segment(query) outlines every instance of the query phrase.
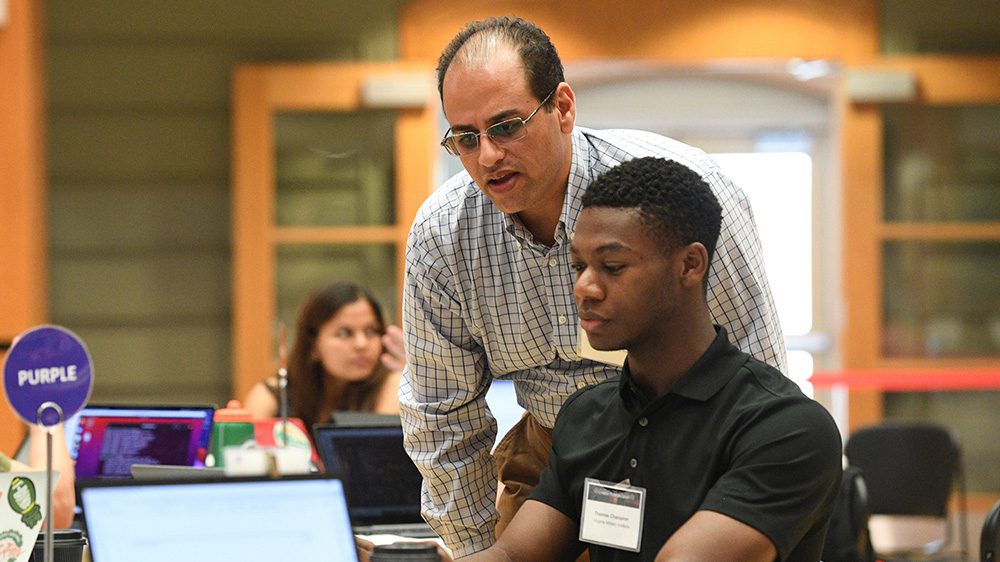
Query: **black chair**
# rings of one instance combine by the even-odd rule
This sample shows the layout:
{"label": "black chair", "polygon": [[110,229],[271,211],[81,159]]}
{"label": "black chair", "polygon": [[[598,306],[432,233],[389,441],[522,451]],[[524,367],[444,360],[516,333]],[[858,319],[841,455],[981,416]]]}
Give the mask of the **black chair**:
{"label": "black chair", "polygon": [[821,557],[822,562],[875,562],[875,556],[869,536],[868,523],[870,514],[868,506],[868,493],[862,472],[858,467],[846,466],[843,472],[841,485],[837,493]]}
{"label": "black chair", "polygon": [[879,557],[888,560],[925,560],[939,553],[953,542],[951,518],[949,503],[953,488],[957,488],[959,502],[958,519],[960,552],[963,560],[967,552],[964,477],[961,465],[961,451],[956,437],[948,428],[932,423],[890,421],[856,430],[850,435],[844,451],[850,465],[859,467],[863,472],[869,494],[868,506],[872,515],[905,516],[921,516],[940,519],[944,529],[941,538],[897,552],[878,552]]}
{"label": "black chair", "polygon": [[997,562],[1000,556],[1000,532],[997,531],[1000,526],[1000,501],[998,501],[987,514],[986,518],[983,525],[980,540],[980,562]]}

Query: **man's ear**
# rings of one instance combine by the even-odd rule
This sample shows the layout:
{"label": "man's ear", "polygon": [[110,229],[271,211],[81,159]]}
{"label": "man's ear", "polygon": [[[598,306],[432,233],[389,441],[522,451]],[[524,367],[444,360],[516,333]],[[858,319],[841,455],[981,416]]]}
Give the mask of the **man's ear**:
{"label": "man's ear", "polygon": [[694,242],[681,249],[680,253],[681,267],[680,283],[685,287],[701,287],[709,268],[709,260],[707,250],[703,244],[699,242]]}
{"label": "man's ear", "polygon": [[555,105],[554,109],[559,112],[560,129],[562,132],[568,134],[572,132],[575,122],[576,109],[575,102],[575,94],[567,83],[563,82],[558,85],[554,95],[555,99]]}

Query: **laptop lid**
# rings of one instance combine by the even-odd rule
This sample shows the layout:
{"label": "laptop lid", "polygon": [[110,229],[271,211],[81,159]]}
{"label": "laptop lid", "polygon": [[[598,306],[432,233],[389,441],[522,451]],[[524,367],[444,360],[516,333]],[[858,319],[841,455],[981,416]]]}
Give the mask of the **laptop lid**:
{"label": "laptop lid", "polygon": [[343,474],[347,488],[346,494],[353,524],[357,526],[409,523],[423,523],[420,513],[420,498],[422,477],[403,448],[403,434],[401,425],[355,426],[343,426],[335,424],[317,424],[314,428],[314,438],[326,471]]}
{"label": "laptop lid", "polygon": [[179,560],[238,560],[242,562],[272,562],[276,560],[292,560],[305,562],[358,561],[341,480],[332,475],[320,474],[271,479],[266,477],[164,481],[108,480],[91,481],[81,486],[80,493],[92,562],[175,562]]}
{"label": "laptop lid", "polygon": [[397,426],[401,425],[399,414],[387,414],[365,411],[337,411],[332,414],[329,423],[342,426]]}
{"label": "laptop lid", "polygon": [[131,477],[130,466],[135,463],[195,466],[205,466],[215,406],[210,404],[178,405],[140,405],[108,404],[104,405],[88,405],[66,423],[65,432],[71,457],[75,459],[75,475],[78,480]]}

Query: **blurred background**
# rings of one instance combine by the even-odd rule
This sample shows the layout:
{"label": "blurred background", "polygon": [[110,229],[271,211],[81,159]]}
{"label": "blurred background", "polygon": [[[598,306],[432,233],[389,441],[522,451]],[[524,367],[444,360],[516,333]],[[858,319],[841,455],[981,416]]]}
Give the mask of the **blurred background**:
{"label": "blurred background", "polygon": [[[883,419],[934,420],[954,428],[963,442],[971,499],[987,506],[1000,497],[999,372],[1000,342],[1000,4],[993,0],[716,0],[708,2],[499,1],[359,0],[101,0],[0,0],[0,346],[34,324],[55,323],[74,330],[87,344],[95,362],[94,401],[225,402],[274,370],[276,322],[294,323],[295,309],[309,290],[334,280],[353,280],[371,287],[398,323],[403,249],[412,216],[429,191],[461,165],[436,146],[445,129],[432,74],[438,53],[467,20],[512,13],[536,22],[554,39],[578,99],[578,126],[651,129],[706,149],[749,192],[764,241],[768,269],[788,343],[793,377],[833,411],[844,431]],[[4,411],[3,450],[15,446],[21,432]],[[870,377],[864,385],[832,384],[846,374]]]}

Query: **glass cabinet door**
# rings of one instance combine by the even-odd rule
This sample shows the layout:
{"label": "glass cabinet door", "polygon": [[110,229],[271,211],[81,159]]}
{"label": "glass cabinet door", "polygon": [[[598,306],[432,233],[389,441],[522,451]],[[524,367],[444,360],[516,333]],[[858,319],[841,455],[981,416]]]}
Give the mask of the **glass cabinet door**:
{"label": "glass cabinet door", "polygon": [[[273,223],[280,229],[342,227],[387,227],[395,225],[394,170],[393,154],[395,114],[390,109],[352,112],[277,112],[274,117],[275,206]],[[380,243],[289,243],[275,247],[275,275],[277,318],[291,328],[294,324],[297,309],[311,292],[330,283],[343,281],[359,283],[372,291],[383,307],[387,322],[398,323],[397,310],[400,305],[396,282],[398,276],[394,239]]]}
{"label": "glass cabinet door", "polygon": [[957,105],[892,105],[883,109],[885,160],[884,220],[886,236],[882,242],[883,300],[882,354],[887,358],[928,357],[952,358],[1000,356],[1000,105],[965,104]]}
{"label": "glass cabinet door", "polygon": [[[233,253],[233,376],[235,396],[243,396],[253,384],[275,371],[276,325],[284,321],[292,334],[298,308],[310,293],[334,281],[355,282],[371,290],[383,306],[387,322],[399,323],[405,243],[410,224],[420,204],[431,191],[432,167],[436,157],[437,106],[433,88],[433,69],[416,63],[388,62],[384,63],[329,63],[290,65],[249,65],[238,68],[234,83]],[[369,93],[373,85],[382,93],[376,97]]]}

